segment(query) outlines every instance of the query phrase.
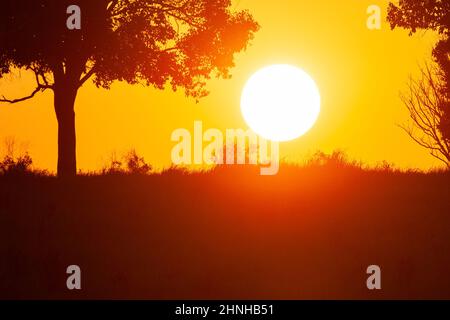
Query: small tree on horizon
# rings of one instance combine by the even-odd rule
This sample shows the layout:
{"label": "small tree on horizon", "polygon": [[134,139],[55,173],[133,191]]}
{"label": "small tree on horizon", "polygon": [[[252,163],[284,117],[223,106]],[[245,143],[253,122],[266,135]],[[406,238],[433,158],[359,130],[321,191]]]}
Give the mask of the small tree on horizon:
{"label": "small tree on horizon", "polygon": [[[142,84],[160,89],[170,85],[172,89],[183,88],[187,96],[198,99],[206,95],[205,82],[212,76],[228,78],[230,68],[234,67],[234,54],[244,50],[259,26],[247,11],[231,12],[231,0],[38,0],[3,0],[0,12],[0,78],[17,68],[33,71],[37,87],[28,95],[20,98],[0,97],[0,102],[17,103],[33,98],[37,93],[52,89],[54,96],[54,105],[58,126],[58,176],[76,176],[76,158],[75,103],[78,91],[90,78],[97,87],[109,89],[113,81],[124,81],[130,84]],[[69,16],[66,11],[71,4],[81,7],[81,30],[69,30],[66,26],[66,21]]]}

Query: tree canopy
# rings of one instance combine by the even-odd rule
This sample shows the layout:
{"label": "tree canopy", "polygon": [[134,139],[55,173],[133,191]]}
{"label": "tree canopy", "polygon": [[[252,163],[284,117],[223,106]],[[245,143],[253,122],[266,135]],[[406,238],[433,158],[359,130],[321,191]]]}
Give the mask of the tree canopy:
{"label": "tree canopy", "polygon": [[[246,11],[230,12],[231,0],[31,0],[3,0],[0,15],[0,77],[10,72],[12,68],[25,68],[35,71],[39,90],[49,89],[60,78],[66,76],[79,86],[91,77],[97,86],[108,88],[114,80],[125,81],[131,84],[142,83],[161,89],[168,83],[175,89],[182,86],[188,95],[198,98],[206,94],[204,81],[213,74],[227,78],[229,70],[233,65],[233,54],[244,49],[259,27],[250,14]],[[81,9],[82,25],[81,30],[67,30],[66,25],[66,10],[69,5],[78,5]]]}
{"label": "tree canopy", "polygon": [[448,93],[450,97],[450,0],[401,0],[396,4],[390,2],[388,10],[388,19],[392,29],[399,27],[409,30],[411,35],[415,33],[419,30],[430,30],[435,31],[441,36],[433,51],[433,56],[441,69],[444,73],[445,80],[448,84]]}
{"label": "tree canopy", "polygon": [[[445,142],[450,143],[450,0],[400,0],[396,3],[390,3],[388,10],[388,19],[392,29],[399,27],[409,30],[411,35],[415,33],[419,30],[430,30],[435,32],[439,35],[439,39],[433,50],[432,55],[439,69],[434,74],[439,78],[431,83],[439,83],[439,99],[440,103],[438,107],[440,114],[439,119],[433,119],[438,122],[435,127],[442,135]],[[427,81],[429,85],[431,81]]]}

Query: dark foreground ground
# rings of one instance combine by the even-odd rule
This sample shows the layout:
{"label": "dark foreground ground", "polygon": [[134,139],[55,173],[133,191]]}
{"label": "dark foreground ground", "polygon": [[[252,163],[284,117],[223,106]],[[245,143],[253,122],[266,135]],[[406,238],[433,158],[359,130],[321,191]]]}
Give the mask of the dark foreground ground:
{"label": "dark foreground ground", "polygon": [[[276,177],[259,177],[257,169],[224,169],[206,174],[189,174],[173,171],[151,176],[114,176],[80,177],[70,182],[63,182],[51,177],[0,177],[0,298],[54,298],[201,299],[253,299],[442,298],[450,299],[450,173],[396,173],[385,171],[364,171],[353,168],[297,168],[284,166]],[[382,267],[382,291],[371,292],[366,289],[366,268],[373,263]],[[74,263],[82,268],[82,291],[66,290],[66,267]]]}

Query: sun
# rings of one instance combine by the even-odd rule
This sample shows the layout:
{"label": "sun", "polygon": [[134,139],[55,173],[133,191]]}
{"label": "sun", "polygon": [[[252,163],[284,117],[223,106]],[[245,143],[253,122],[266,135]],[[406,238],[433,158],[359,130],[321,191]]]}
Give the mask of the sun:
{"label": "sun", "polygon": [[256,133],[266,139],[274,141],[289,141],[297,138],[303,135],[313,127],[319,117],[320,111],[321,99],[319,90],[314,80],[304,71],[296,67],[289,65],[271,65],[260,70],[253,74],[246,84],[243,90],[241,100],[241,111],[244,119],[248,126]]}

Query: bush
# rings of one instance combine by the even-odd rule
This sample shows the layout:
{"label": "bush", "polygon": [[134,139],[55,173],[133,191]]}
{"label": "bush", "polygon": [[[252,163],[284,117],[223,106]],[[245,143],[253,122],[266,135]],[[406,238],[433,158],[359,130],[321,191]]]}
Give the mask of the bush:
{"label": "bush", "polygon": [[27,152],[23,155],[16,158],[9,155],[5,156],[3,160],[0,163],[0,174],[5,175],[18,174],[22,174],[31,173],[32,171],[31,167],[33,162],[31,158]]}
{"label": "bush", "polygon": [[131,150],[125,157],[127,168],[128,173],[135,174],[148,174],[152,169],[151,165],[150,165],[146,163],[144,158],[139,156],[136,152],[135,150]]}
{"label": "bush", "polygon": [[321,151],[316,152],[306,163],[306,167],[322,167],[343,168],[361,168],[362,164],[354,160],[349,160],[347,156],[342,150],[337,150],[330,154],[327,154]]}
{"label": "bush", "polygon": [[102,174],[129,174],[142,175],[149,174],[152,170],[152,166],[145,161],[144,157],[139,156],[135,150],[131,150],[122,157],[122,161],[118,159],[115,154],[112,155],[109,164],[102,170]]}

